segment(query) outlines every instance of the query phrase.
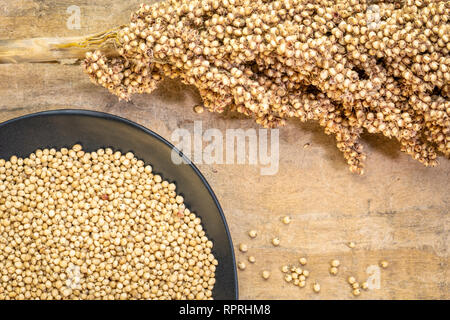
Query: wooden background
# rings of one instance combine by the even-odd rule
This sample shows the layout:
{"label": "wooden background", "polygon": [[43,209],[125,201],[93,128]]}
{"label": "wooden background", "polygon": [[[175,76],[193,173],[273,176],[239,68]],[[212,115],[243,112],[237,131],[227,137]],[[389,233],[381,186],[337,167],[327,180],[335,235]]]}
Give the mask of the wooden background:
{"label": "wooden background", "polygon": [[[345,278],[353,274],[361,281],[367,278],[366,268],[382,259],[389,261],[389,268],[381,271],[381,289],[364,292],[358,299],[449,299],[449,183],[450,161],[441,158],[439,168],[425,168],[400,152],[398,143],[379,136],[363,136],[368,157],[366,175],[362,177],[352,175],[335,146],[333,137],[326,136],[317,125],[292,122],[280,130],[280,165],[278,175],[262,177],[258,166],[246,165],[199,165],[200,169],[211,184],[224,210],[235,245],[245,241],[258,261],[239,274],[240,299],[353,299]],[[103,111],[131,119],[157,132],[168,139],[176,128],[192,128],[194,120],[203,120],[203,128],[217,128],[224,133],[227,128],[258,128],[252,120],[228,117],[211,113],[195,114],[191,108],[202,101],[194,88],[187,87],[176,81],[167,81],[151,95],[134,96],[131,102],[120,102],[102,88],[92,85],[79,66],[54,64],[30,64],[8,65],[0,65],[0,122],[33,112],[64,108],[76,108]],[[15,39],[52,36],[79,36],[97,32],[126,23],[132,11],[138,7],[140,0],[81,0],[65,1],[0,0],[0,39]],[[296,263],[300,256],[306,256],[311,277],[306,288],[302,289],[286,283],[279,269],[281,265]],[[69,15],[66,11],[72,4],[81,8],[81,30],[71,30],[65,25]],[[328,274],[329,261],[336,258],[342,262],[338,276],[333,277]],[[311,286],[316,279],[322,286],[320,294],[312,293]],[[252,241],[246,234],[249,229],[257,229],[260,235]],[[269,241],[274,236],[280,236],[281,246],[275,249]],[[290,215],[294,221],[287,226],[280,223],[280,217]],[[273,275],[265,282],[260,274],[263,269],[270,270]],[[238,261],[246,259],[247,254],[236,251]],[[351,249],[345,245],[350,241],[356,242],[356,248]],[[304,149],[305,143],[311,143],[310,148]]]}

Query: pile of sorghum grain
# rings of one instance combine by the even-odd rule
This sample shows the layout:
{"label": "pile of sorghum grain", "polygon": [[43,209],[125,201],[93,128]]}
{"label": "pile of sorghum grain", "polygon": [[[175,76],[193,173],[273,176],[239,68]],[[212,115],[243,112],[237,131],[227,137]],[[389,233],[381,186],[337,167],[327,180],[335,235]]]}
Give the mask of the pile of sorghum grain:
{"label": "pile of sorghum grain", "polygon": [[90,152],[84,152],[79,144],[71,148],[38,150],[25,159],[14,156],[8,161],[0,160],[0,299],[212,299],[217,261],[211,252],[213,245],[202,228],[200,218],[186,208],[183,197],[177,194],[175,184],[166,181],[152,171],[152,167],[139,160],[131,153],[122,154],[109,148]]}
{"label": "pile of sorghum grain", "polygon": [[255,118],[256,122],[266,127],[275,127],[289,118],[298,118],[302,121],[315,120],[324,128],[325,133],[335,135],[338,149],[343,152],[352,172],[363,174],[365,156],[359,136],[365,131],[395,138],[400,142],[401,150],[427,166],[437,165],[437,151],[450,158],[450,2],[446,0],[396,0],[392,1],[350,0],[168,0],[149,5],[144,5],[131,17],[131,23],[118,31],[119,57],[107,57],[100,51],[88,52],[84,66],[92,81],[103,86],[122,99],[129,99],[132,94],[152,92],[164,77],[177,78],[198,88],[207,109],[215,112],[236,111]]}

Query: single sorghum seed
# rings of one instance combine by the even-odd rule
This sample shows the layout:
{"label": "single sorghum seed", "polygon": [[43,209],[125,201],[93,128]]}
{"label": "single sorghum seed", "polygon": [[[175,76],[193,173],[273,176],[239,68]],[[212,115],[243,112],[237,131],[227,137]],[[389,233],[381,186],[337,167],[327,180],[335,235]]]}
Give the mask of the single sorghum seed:
{"label": "single sorghum seed", "polygon": [[286,282],[291,282],[293,279],[292,275],[288,274],[286,274],[284,278]]}
{"label": "single sorghum seed", "polygon": [[316,282],[313,284],[313,288],[314,292],[319,293],[321,289],[321,287],[319,283]]}
{"label": "single sorghum seed", "polygon": [[359,296],[361,292],[360,289],[354,289],[352,292],[354,296]]}
{"label": "single sorghum seed", "polygon": [[198,114],[200,114],[204,112],[204,107],[199,105],[198,105],[194,107],[194,112]]}
{"label": "single sorghum seed", "polygon": [[262,273],[262,277],[266,280],[270,277],[270,272],[266,270],[265,269]]}
{"label": "single sorghum seed", "polygon": [[286,216],[282,218],[282,222],[287,225],[288,224],[290,224],[291,220],[292,219],[288,216]]}
{"label": "single sorghum seed", "polygon": [[245,244],[241,243],[239,246],[239,250],[242,252],[247,252],[248,250],[248,246]]}
{"label": "single sorghum seed", "polygon": [[251,238],[255,238],[257,235],[257,231],[255,230],[250,230],[248,233]]}
{"label": "single sorghum seed", "polygon": [[272,239],[272,244],[275,246],[279,246],[280,244],[280,239],[276,237]]}
{"label": "single sorghum seed", "polygon": [[347,278],[347,280],[349,284],[354,285],[352,284],[356,283],[356,281],[355,277],[351,276]]}
{"label": "single sorghum seed", "polygon": [[336,259],[334,261],[333,259],[330,263],[331,266],[334,267],[339,267],[340,265],[340,261]]}

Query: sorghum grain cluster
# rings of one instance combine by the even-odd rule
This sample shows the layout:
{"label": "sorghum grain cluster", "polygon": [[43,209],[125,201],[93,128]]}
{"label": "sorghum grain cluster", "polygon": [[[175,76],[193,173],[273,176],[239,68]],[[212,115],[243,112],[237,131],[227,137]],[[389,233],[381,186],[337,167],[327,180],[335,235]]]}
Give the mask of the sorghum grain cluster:
{"label": "sorghum grain cluster", "polygon": [[306,285],[307,278],[309,277],[309,271],[301,268],[301,267],[285,265],[281,267],[281,271],[286,274],[284,276],[285,281],[301,288],[305,287]]}
{"label": "sorghum grain cluster", "polygon": [[137,93],[151,93],[163,78],[176,78],[198,88],[207,109],[214,112],[235,111],[252,117],[264,127],[273,127],[285,123],[285,119],[315,120],[324,128],[325,133],[335,135],[338,149],[343,152],[352,172],[363,174],[365,155],[360,139],[362,132],[379,133],[399,140],[402,150],[428,167],[436,165],[437,151],[450,158],[450,23],[450,2],[445,0],[410,0],[398,1],[344,0],[168,0],[150,5],[144,5],[131,17],[131,23],[118,32],[119,57],[107,57],[99,51],[88,53],[84,66],[92,81],[103,86],[123,100]]}

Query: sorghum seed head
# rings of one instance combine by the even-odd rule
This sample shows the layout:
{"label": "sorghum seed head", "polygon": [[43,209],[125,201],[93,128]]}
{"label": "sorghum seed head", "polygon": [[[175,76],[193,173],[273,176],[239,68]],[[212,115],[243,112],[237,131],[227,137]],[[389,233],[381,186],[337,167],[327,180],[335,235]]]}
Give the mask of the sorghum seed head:
{"label": "sorghum seed head", "polygon": [[[450,157],[448,124],[449,112],[447,106],[438,112],[437,107],[448,104],[450,93],[448,11],[441,1],[409,1],[406,10],[404,6],[395,7],[390,1],[378,3],[380,23],[373,22],[373,14],[367,14],[367,1],[351,0],[345,8],[320,2],[303,4],[257,0],[240,3],[234,0],[214,1],[197,8],[188,0],[163,1],[141,7],[133,16],[132,21],[117,32],[117,51],[110,58],[100,51],[87,53],[83,66],[90,79],[121,99],[129,100],[132,94],[151,93],[164,78],[179,78],[183,83],[196,86],[203,100],[204,108],[216,112],[235,111],[254,118],[257,123],[268,128],[283,125],[289,117],[317,121],[327,134],[335,135],[338,149],[343,153],[351,172],[363,175],[365,157],[359,138],[364,131],[374,134],[381,133],[400,142],[400,149],[426,166],[435,166],[438,153]],[[373,114],[381,111],[380,106],[385,106],[382,123]],[[395,110],[406,111],[411,116],[404,119]]]}

